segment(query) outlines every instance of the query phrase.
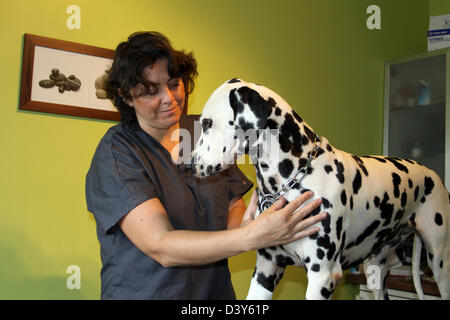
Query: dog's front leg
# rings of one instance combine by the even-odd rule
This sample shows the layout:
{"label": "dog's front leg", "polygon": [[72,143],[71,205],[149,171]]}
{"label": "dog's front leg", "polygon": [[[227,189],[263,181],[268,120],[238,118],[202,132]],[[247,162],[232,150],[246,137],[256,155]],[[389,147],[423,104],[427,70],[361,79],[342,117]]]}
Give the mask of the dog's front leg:
{"label": "dog's front leg", "polygon": [[313,263],[307,270],[308,283],[306,293],[305,300],[326,300],[330,299],[332,295],[337,284],[342,276],[342,270],[341,266],[338,262],[332,266],[325,263],[319,264]]}
{"label": "dog's front leg", "polygon": [[257,253],[255,270],[252,277],[251,283],[247,297],[247,300],[271,300],[275,287],[281,279],[284,273],[285,267],[278,266],[266,249],[259,249]]}

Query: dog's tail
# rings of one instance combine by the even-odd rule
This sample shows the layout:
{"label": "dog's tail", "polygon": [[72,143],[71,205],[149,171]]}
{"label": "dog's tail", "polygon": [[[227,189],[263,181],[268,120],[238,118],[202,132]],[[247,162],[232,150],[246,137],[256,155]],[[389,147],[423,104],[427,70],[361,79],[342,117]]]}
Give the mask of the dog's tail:
{"label": "dog's tail", "polygon": [[414,237],[412,255],[412,271],[413,281],[415,288],[420,300],[424,300],[424,295],[423,290],[421,286],[420,275],[420,264],[422,245],[422,241],[419,236],[415,233]]}

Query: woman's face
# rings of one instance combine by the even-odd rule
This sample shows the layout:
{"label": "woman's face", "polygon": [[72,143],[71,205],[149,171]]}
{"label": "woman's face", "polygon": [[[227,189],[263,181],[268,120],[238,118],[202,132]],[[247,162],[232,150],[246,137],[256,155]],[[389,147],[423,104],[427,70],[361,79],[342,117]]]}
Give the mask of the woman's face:
{"label": "woman's face", "polygon": [[145,88],[140,84],[131,90],[132,100],[127,103],[135,109],[136,114],[139,124],[144,131],[151,132],[155,130],[167,130],[179,121],[181,115],[184,107],[185,99],[185,90],[182,78],[171,78],[168,73],[167,68],[167,59],[163,58],[158,60],[152,65],[145,68],[144,73],[145,79],[151,83],[148,92],[145,92]]}

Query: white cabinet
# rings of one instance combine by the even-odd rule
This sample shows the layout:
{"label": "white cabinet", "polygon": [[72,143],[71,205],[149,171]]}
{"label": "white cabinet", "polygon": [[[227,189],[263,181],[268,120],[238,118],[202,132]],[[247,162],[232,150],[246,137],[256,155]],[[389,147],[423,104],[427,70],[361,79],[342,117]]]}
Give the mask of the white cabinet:
{"label": "white cabinet", "polygon": [[448,190],[450,189],[450,49],[421,54],[387,62],[385,68],[385,96],[383,153],[387,155],[416,160],[437,172]]}

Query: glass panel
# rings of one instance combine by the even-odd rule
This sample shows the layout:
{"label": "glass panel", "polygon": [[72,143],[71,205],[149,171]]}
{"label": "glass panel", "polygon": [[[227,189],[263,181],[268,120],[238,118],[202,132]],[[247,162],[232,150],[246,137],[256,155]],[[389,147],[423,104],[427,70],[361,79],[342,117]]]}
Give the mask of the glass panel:
{"label": "glass panel", "polygon": [[437,56],[391,66],[390,77],[388,155],[415,160],[434,170],[444,182],[445,176],[445,81],[446,58],[445,54]]}

